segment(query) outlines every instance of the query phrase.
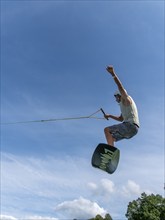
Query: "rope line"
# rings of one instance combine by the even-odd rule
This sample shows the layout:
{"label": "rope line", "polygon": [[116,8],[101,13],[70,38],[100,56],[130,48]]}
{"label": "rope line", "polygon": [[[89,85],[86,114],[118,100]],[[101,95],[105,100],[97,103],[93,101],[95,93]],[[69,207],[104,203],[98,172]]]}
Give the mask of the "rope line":
{"label": "rope line", "polygon": [[104,118],[93,116],[96,114],[100,111],[102,110],[100,109],[98,110],[97,111],[93,113],[88,116],[72,117],[61,118],[45,119],[37,120],[25,121],[9,122],[0,123],[2,125],[17,124],[33,123],[37,123],[48,122],[58,121],[71,120],[87,119],[106,119]]}

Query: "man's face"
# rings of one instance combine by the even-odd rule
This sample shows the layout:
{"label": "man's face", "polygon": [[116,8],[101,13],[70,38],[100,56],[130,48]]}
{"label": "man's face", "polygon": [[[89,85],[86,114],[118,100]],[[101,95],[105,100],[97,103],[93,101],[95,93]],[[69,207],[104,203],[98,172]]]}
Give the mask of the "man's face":
{"label": "man's face", "polygon": [[116,102],[120,103],[121,101],[121,96],[119,95],[115,95]]}

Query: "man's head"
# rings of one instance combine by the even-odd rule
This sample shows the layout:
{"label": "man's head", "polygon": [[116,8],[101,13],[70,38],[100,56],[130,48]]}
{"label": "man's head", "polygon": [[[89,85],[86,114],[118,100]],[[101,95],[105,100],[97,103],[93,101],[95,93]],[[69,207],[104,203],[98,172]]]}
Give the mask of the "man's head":
{"label": "man's head", "polygon": [[119,91],[116,91],[114,94],[115,97],[117,102],[120,103],[121,101],[121,95]]}

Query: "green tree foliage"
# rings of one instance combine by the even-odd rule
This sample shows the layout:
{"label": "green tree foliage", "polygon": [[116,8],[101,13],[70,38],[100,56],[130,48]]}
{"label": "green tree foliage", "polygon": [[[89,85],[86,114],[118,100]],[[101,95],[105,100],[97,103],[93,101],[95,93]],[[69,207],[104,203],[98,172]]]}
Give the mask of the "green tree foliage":
{"label": "green tree foliage", "polygon": [[100,215],[96,215],[96,217],[88,220],[112,220],[111,216],[109,216],[111,215],[107,213],[105,216],[105,218],[104,218]]}
{"label": "green tree foliage", "polygon": [[111,215],[107,213],[105,216],[104,220],[112,220],[111,216],[109,216]]}
{"label": "green tree foliage", "polygon": [[129,203],[127,210],[126,216],[128,219],[129,220],[165,220],[165,199],[161,196],[152,194],[147,196],[145,193],[142,193],[140,198]]}

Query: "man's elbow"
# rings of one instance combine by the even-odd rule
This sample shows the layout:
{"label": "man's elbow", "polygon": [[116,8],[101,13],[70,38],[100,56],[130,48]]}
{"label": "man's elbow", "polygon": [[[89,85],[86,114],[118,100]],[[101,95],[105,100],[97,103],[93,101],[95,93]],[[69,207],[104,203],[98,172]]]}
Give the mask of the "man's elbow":
{"label": "man's elbow", "polygon": [[120,123],[121,122],[123,122],[123,117],[121,115],[119,118]]}

